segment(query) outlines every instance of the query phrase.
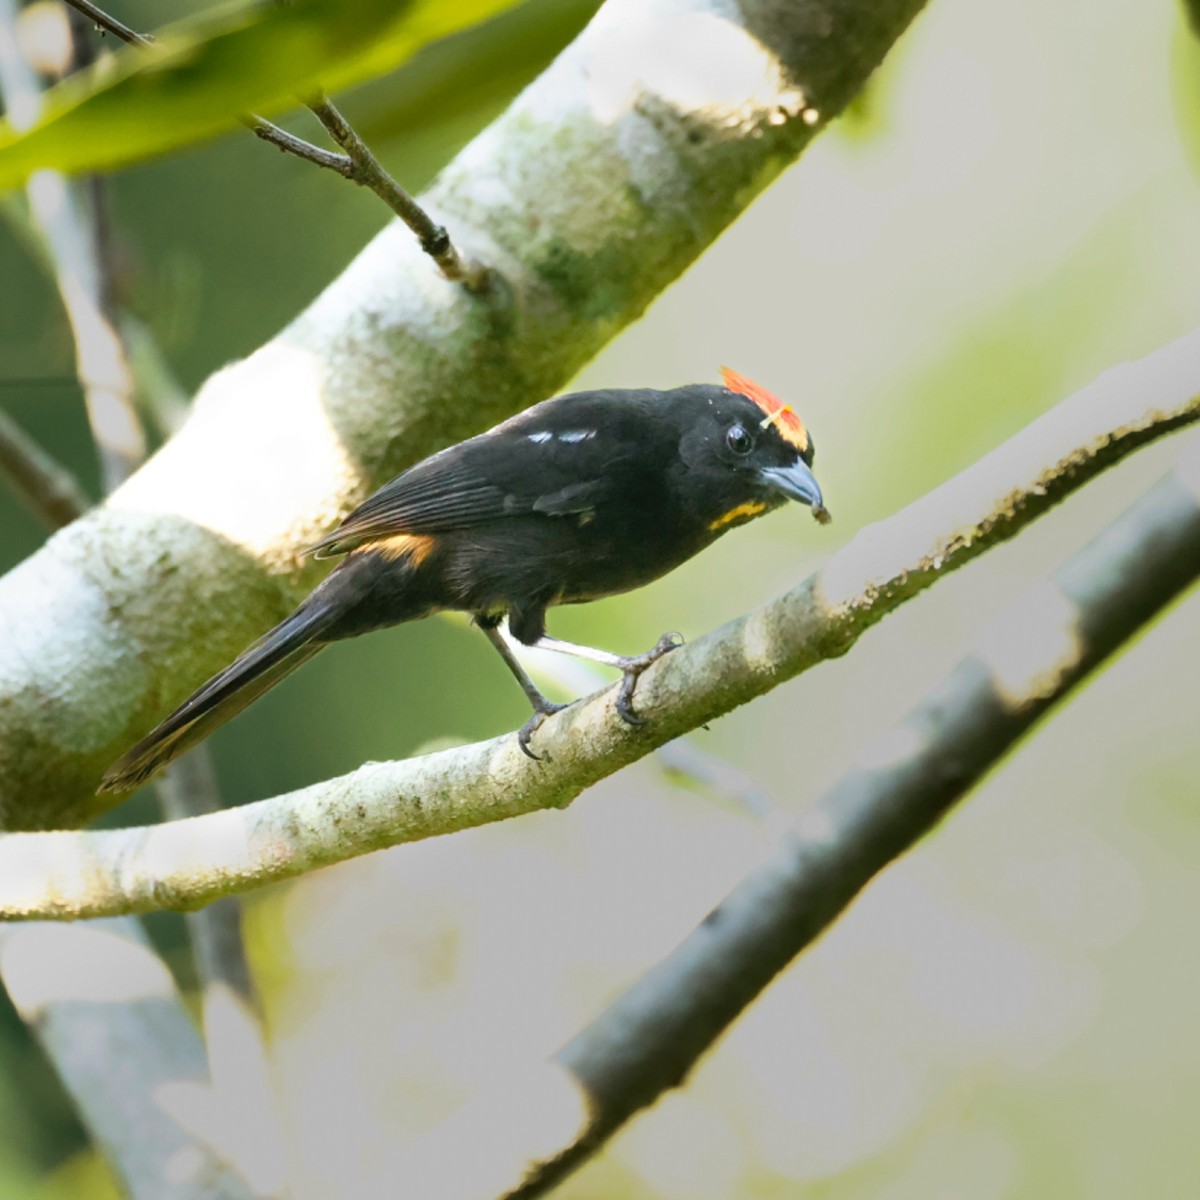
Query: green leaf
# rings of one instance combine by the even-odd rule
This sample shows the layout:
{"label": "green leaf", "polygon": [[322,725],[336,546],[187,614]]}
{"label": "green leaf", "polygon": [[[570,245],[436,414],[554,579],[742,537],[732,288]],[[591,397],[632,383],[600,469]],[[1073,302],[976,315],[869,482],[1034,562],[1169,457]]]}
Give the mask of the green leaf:
{"label": "green leaf", "polygon": [[553,58],[579,33],[598,8],[600,0],[527,0],[489,23],[431,45],[393,75],[355,96],[356,128],[371,141],[429,131],[471,113],[478,129],[549,65]]}
{"label": "green leaf", "polygon": [[19,186],[36,170],[47,168],[70,172],[110,170],[185,146],[226,130],[239,114],[251,111],[264,115],[294,106],[298,97],[319,89],[334,91],[399,66],[424,46],[512,7],[519,0],[293,0],[223,8],[163,29],[149,47],[127,46],[92,70],[70,78],[46,93],[41,120],[27,132],[15,132],[7,122],[0,123],[0,189]]}

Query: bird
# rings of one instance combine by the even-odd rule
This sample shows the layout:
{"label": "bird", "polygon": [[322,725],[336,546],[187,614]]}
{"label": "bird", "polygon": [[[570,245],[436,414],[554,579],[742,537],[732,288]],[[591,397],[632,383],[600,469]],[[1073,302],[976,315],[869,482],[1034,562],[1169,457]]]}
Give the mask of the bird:
{"label": "bird", "polygon": [[503,619],[516,642],[577,656],[622,671],[615,710],[632,727],[645,722],[632,706],[636,681],[645,669],[682,642],[677,634],[666,634],[644,655],[624,656],[556,639],[545,631],[548,607],[585,602],[644,586],[686,561],[729,531],[791,500],[808,505],[822,524],[830,519],[812,468],[816,448],[796,412],[771,392],[728,368],[722,368],[723,385],[691,384],[671,389],[599,389],[560,395],[534,405],[494,427],[418,462],[385,484],[307,551],[317,558],[340,558],[338,565],[287,617],[191,695],[106,771],[99,790],[119,793],[135,788],[333,642],[449,609],[466,612],[497,649],[532,705],[533,714],[518,733],[519,746],[533,760],[532,738],[547,716],[563,707],[542,696],[498,629]]}

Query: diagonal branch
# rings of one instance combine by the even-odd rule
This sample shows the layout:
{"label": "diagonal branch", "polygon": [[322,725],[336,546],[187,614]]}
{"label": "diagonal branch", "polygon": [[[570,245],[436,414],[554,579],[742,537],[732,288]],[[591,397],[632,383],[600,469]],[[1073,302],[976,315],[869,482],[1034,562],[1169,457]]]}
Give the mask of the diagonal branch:
{"label": "diagonal branch", "polygon": [[[440,1193],[461,1200],[534,1200],[579,1166],[634,1114],[683,1081],[696,1062],[785,966],[827,929],[877,873],[923,837],[1026,732],[1091,672],[1200,577],[1200,441],[1192,440],[1177,467],[1044,583],[1029,590],[986,629],[974,650],[897,725],[864,745],[857,765],[833,785],[794,825],[775,852],[739,884],[682,943],[555,1055],[550,1063],[498,1096],[483,1096],[412,1153],[386,1165],[383,1175],[407,1179],[416,1190],[435,1179]],[[449,1145],[476,1146],[492,1141],[485,1174],[476,1161],[447,1169]],[[501,1120],[510,1142],[498,1150],[491,1135]]]}
{"label": "diagonal branch", "polygon": [[0,840],[0,918],[76,917],[205,904],[215,898],[378,849],[554,806],[564,806],[588,786],[689,730],[723,714],[828,658],[844,654],[863,632],[908,599],[996,543],[1012,537],[1050,507],[1141,445],[1200,418],[1200,331],[1138,362],[1109,372],[955,478],[890,518],[865,530],[800,587],[663,659],[639,683],[639,709],[652,719],[647,727],[633,733],[614,715],[609,693],[593,696],[548,721],[537,736],[546,761],[532,767],[511,736],[400,762],[369,764],[346,776],[244,807],[159,827],[111,831],[11,834]]}

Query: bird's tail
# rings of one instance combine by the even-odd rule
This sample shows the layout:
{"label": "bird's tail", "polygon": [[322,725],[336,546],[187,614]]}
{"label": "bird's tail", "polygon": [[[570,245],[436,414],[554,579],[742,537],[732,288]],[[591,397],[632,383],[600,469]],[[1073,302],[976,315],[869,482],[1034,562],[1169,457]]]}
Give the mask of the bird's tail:
{"label": "bird's tail", "polygon": [[105,772],[98,790],[102,792],[125,792],[146,781],[153,773],[199,742],[316,654],[326,644],[319,638],[338,616],[336,606],[318,601],[316,595],[240,655],[232,664],[211,678]]}

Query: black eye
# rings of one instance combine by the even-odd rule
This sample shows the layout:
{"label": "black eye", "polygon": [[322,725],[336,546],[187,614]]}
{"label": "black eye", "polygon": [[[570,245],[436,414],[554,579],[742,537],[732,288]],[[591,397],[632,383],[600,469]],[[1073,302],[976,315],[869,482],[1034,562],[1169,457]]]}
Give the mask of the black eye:
{"label": "black eye", "polygon": [[726,438],[727,445],[735,454],[742,455],[749,453],[753,447],[753,440],[750,434],[740,425],[735,424],[727,431]]}

